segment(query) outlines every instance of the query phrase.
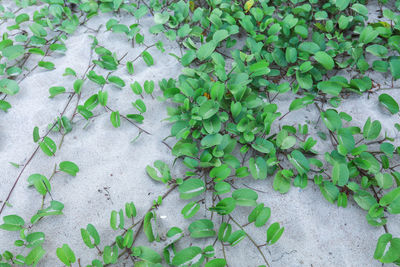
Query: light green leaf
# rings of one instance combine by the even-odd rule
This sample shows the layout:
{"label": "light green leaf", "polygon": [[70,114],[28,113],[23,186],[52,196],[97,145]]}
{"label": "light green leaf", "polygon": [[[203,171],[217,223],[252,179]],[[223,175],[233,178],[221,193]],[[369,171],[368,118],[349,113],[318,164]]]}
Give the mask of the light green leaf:
{"label": "light green leaf", "polygon": [[110,118],[112,125],[116,128],[120,127],[121,122],[120,121],[120,116],[119,111],[113,111],[110,116]]}
{"label": "light green leaf", "polygon": [[0,92],[1,92],[8,95],[14,95],[19,92],[20,88],[17,82],[13,80],[7,79],[1,79],[0,82]]}
{"label": "light green leaf", "polygon": [[79,172],[79,167],[74,163],[70,161],[64,161],[59,164],[60,170],[73,176],[76,176],[76,173]]}
{"label": "light green leaf", "polygon": [[314,58],[317,62],[321,64],[324,68],[328,70],[332,70],[334,66],[334,62],[331,56],[325,52],[321,51],[319,51],[315,53]]}

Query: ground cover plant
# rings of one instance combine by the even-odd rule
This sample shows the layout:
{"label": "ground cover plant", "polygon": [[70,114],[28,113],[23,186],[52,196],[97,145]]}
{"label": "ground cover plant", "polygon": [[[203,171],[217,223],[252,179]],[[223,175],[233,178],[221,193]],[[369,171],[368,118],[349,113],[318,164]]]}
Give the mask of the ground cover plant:
{"label": "ground cover plant", "polygon": [[[54,255],[66,266],[105,266],[123,264],[138,266],[237,266],[226,250],[247,239],[251,245],[245,249],[258,252],[258,266],[274,266],[266,250],[285,235],[285,225],[273,217],[274,210],[259,200],[260,191],[250,186],[237,186],[241,179],[254,179],[257,185],[266,186],[265,180],[273,180],[272,188],[284,195],[295,187],[303,189],[314,185],[320,192],[321,199],[343,209],[353,202],[365,211],[365,223],[383,230],[379,238],[370,240],[376,250],[369,256],[377,262],[400,265],[400,233],[390,229],[398,229],[400,208],[400,150],[397,133],[400,129],[398,95],[400,72],[400,1],[309,0],[233,1],[222,0],[188,1],[153,0],[145,1],[98,0],[17,0],[0,3],[2,38],[0,42],[0,107],[5,117],[13,108],[13,98],[18,97],[22,82],[39,69],[53,76],[57,67],[53,61],[67,52],[67,43],[81,28],[91,33],[90,55],[82,73],[68,66],[61,75],[68,80],[68,84],[55,84],[48,88],[48,97],[55,100],[64,98],[65,103],[46,127],[35,126],[32,130],[33,152],[21,163],[10,162],[18,171],[10,187],[0,197],[1,231],[8,231],[8,247],[0,247],[0,266],[25,265],[29,266],[44,265],[45,256]],[[52,169],[28,173],[31,161],[43,153],[49,159],[54,158],[64,147],[64,140],[80,127],[85,128],[97,123],[96,119],[105,113],[116,132],[127,123],[138,133],[131,137],[131,148],[155,133],[142,126],[154,102],[168,103],[166,122],[171,126],[162,142],[174,158],[172,165],[156,157],[146,165],[145,172],[156,183],[165,184],[165,190],[154,198],[151,206],[131,201],[129,191],[124,196],[126,204],[106,214],[100,209],[101,216],[109,217],[109,229],[100,229],[93,221],[79,227],[82,241],[92,254],[74,249],[66,237],[54,251],[45,251],[45,243],[54,238],[39,229],[52,217],[69,217],[63,210],[70,203],[57,200],[54,179],[63,174],[78,178],[82,169],[81,162],[69,159],[57,161]],[[390,132],[380,120],[370,117],[361,123],[341,106],[350,98],[366,96],[377,97],[380,113],[375,117],[388,116],[394,118]],[[154,56],[155,50],[175,59],[181,67],[179,76],[157,80],[147,79],[142,83],[134,79],[139,61],[149,68],[164,61]],[[23,178],[36,193],[37,210],[33,214],[14,213],[13,203]],[[162,231],[158,226],[161,207],[173,205],[169,198],[176,192],[184,206],[172,216],[185,218],[186,223]],[[113,101],[118,95],[107,86],[129,91],[135,98],[127,114],[124,107],[115,105]],[[105,32],[124,40],[129,48],[122,52],[102,44],[101,37]],[[262,228],[264,242],[260,244],[250,232],[250,228]],[[180,48],[180,54],[167,50],[171,42]],[[303,109],[314,113],[312,120],[301,116]],[[143,21],[150,18],[153,24],[145,31]],[[287,118],[294,114],[300,114],[294,123]],[[103,235],[112,230],[111,242]],[[181,166],[185,172],[175,171],[176,166]],[[100,17],[107,17],[106,23],[101,23]],[[127,80],[122,72],[134,78]],[[104,187],[108,199],[113,198]],[[244,214],[246,221],[238,220]]]}

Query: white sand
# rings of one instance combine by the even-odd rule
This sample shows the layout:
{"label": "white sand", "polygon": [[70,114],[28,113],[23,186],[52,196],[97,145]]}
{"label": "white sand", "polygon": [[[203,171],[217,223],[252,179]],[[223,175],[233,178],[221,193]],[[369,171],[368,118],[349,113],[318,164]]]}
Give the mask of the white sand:
{"label": "white sand", "polygon": [[[53,198],[65,203],[64,216],[48,217],[33,226],[32,231],[43,231],[46,235],[44,247],[48,252],[39,266],[63,266],[56,257],[55,249],[67,242],[81,260],[83,266],[98,256],[95,251],[87,249],[81,240],[80,229],[90,223],[96,226],[102,238],[100,247],[110,244],[116,235],[108,226],[110,211],[122,208],[125,202],[132,201],[136,204],[140,218],[155,198],[166,191],[165,186],[152,181],[145,173],[145,167],[157,160],[163,160],[172,165],[173,159],[168,148],[160,142],[169,135],[170,125],[162,121],[166,116],[166,107],[170,104],[160,102],[147,95],[144,100],[148,108],[142,127],[152,134],[144,134],[134,143],[129,142],[139,133],[136,128],[124,120],[118,129],[112,126],[109,119],[110,113],[99,106],[95,109],[96,118],[90,119],[90,124],[84,129],[86,122],[78,116],[72,132],[66,135],[62,148],[51,158],[39,152],[24,172],[10,200],[13,207],[7,207],[2,215],[13,214],[23,215],[27,222],[41,206],[41,196],[33,189],[27,187],[27,177],[36,172],[49,177],[55,164],[65,160],[75,161],[81,170],[75,178],[59,172],[51,182]],[[293,187],[288,194],[282,195],[272,189],[272,178],[257,182],[249,178],[237,180],[237,185],[245,184],[265,192],[259,194],[259,201],[272,208],[271,222],[278,221],[285,227],[285,232],[280,241],[268,249],[262,248],[272,266],[382,266],[372,258],[377,238],[383,233],[383,229],[369,226],[365,218],[365,212],[350,200],[347,209],[339,208],[324,199],[316,186],[310,184],[307,189],[301,190]],[[16,95],[8,98],[13,107],[7,113],[0,113],[0,200],[4,200],[20,170],[12,166],[8,162],[25,163],[36,147],[32,139],[32,129],[39,125],[41,134],[45,132],[47,126],[62,110],[67,100],[66,94],[49,99],[48,87],[61,85],[71,92],[73,79],[62,76],[66,67],[72,67],[81,76],[88,65],[92,32],[82,27],[66,41],[68,50],[64,56],[53,54],[49,59],[57,65],[55,71],[36,70],[21,83],[21,91]],[[139,98],[129,89],[129,84],[138,81],[142,86],[145,80],[153,80],[157,83],[162,78],[177,77],[180,73],[180,64],[167,53],[173,52],[180,55],[178,46],[160,37],[148,35],[148,28],[152,23],[152,17],[147,17],[143,22],[143,30],[146,34],[145,42],[149,45],[160,38],[164,41],[166,53],[162,53],[155,48],[149,49],[155,60],[155,66],[147,67],[141,58],[135,65],[135,74],[131,77],[123,66],[115,74],[123,78],[127,86],[121,90],[113,86],[105,86],[109,94],[109,106],[123,114],[136,112],[130,103]],[[379,94],[374,94],[368,100],[366,96],[352,96],[339,107],[353,116],[353,125],[362,126],[367,118],[379,119],[390,136],[395,137],[394,123],[398,121],[398,117],[388,115],[379,106],[377,98]],[[190,220],[184,220],[179,211],[188,201],[181,201],[176,191],[167,198],[158,212],[160,224],[160,233],[164,233],[171,226],[178,226],[186,230],[190,222],[204,215],[204,210]],[[104,26],[98,35],[99,43],[114,52],[120,57],[126,52],[130,53],[123,62],[134,59],[145,47],[139,46],[132,47],[125,36],[104,31]],[[230,266],[254,266],[263,264],[261,257],[246,239],[234,248],[227,247]],[[300,118],[316,121],[317,111],[313,105],[306,109],[286,116],[285,124],[298,123]],[[0,231],[0,251],[8,249],[19,252],[13,244],[19,233]],[[261,245],[265,240],[265,228],[257,229],[253,226],[247,226],[248,230]],[[83,101],[98,91],[98,86],[90,81],[83,85]],[[285,95],[278,97],[279,112],[285,113],[292,99]],[[394,218],[390,218],[388,226],[390,232],[400,237],[400,222]],[[87,24],[93,29],[109,20],[107,14],[94,19]],[[250,209],[240,208],[234,214],[241,222],[245,222]],[[182,177],[184,170],[178,162],[172,172],[175,177]],[[372,78],[388,88],[389,80],[381,75]],[[387,91],[400,103],[400,93],[395,90]],[[330,143],[320,142],[316,148],[323,152]],[[59,142],[61,135],[52,133],[50,137]],[[147,245],[143,233],[137,243]],[[134,23],[133,19],[125,17],[123,21],[127,24]],[[197,243],[201,246],[211,244],[212,240]],[[129,260],[119,266],[132,266]],[[161,94],[156,84],[155,96]],[[37,61],[38,57],[32,59],[30,65]],[[317,128],[324,129],[320,121]],[[109,193],[109,197],[105,196],[105,187]],[[174,140],[167,140],[172,145]],[[219,246],[218,253],[222,255]]]}

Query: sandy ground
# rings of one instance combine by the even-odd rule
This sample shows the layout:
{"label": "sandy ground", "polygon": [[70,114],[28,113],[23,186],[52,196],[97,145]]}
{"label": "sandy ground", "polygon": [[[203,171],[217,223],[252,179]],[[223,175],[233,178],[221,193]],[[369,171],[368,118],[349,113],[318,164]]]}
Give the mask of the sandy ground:
{"label": "sandy ground", "polygon": [[[46,235],[44,247],[48,252],[39,266],[62,266],[55,255],[55,249],[67,242],[85,265],[98,256],[94,250],[87,249],[81,240],[80,229],[90,223],[94,224],[102,235],[101,247],[111,243],[116,234],[108,227],[110,210],[119,210],[128,201],[134,201],[141,217],[155,199],[166,191],[165,186],[152,181],[145,173],[145,167],[157,160],[162,160],[172,165],[173,159],[168,148],[161,141],[169,135],[170,125],[162,120],[167,116],[166,107],[170,104],[155,100],[146,94],[144,101],[148,107],[142,127],[152,135],[142,134],[135,143],[130,142],[138,133],[138,129],[124,120],[117,129],[112,126],[109,119],[110,113],[99,106],[93,111],[96,115],[87,126],[85,119],[77,118],[72,132],[65,136],[63,144],[55,157],[48,157],[41,152],[36,155],[23,174],[10,200],[13,207],[7,207],[3,214],[22,214],[27,221],[40,208],[41,198],[35,190],[28,187],[27,179],[30,174],[39,173],[49,177],[55,164],[65,160],[75,161],[81,170],[75,178],[59,172],[52,181],[52,196],[65,204],[64,215],[49,217],[34,225],[32,231],[43,231]],[[259,194],[259,199],[272,209],[271,221],[279,221],[286,229],[280,241],[271,247],[262,248],[272,266],[382,266],[372,258],[377,238],[383,233],[383,229],[369,226],[365,218],[366,211],[361,210],[352,200],[346,209],[336,207],[325,200],[316,186],[310,184],[305,190],[293,188],[284,196],[272,189],[272,178],[256,182],[250,178],[237,180],[236,185],[244,184],[265,192]],[[65,55],[52,54],[50,58],[57,68],[52,71],[37,69],[21,83],[21,91],[8,99],[13,107],[6,113],[0,113],[0,200],[4,200],[20,170],[12,166],[9,162],[24,164],[37,146],[32,141],[32,131],[35,126],[39,126],[41,134],[45,133],[47,125],[60,113],[68,100],[67,94],[57,96],[53,99],[48,98],[48,87],[62,85],[71,91],[73,79],[62,76],[66,67],[71,67],[81,76],[86,69],[90,58],[91,29],[81,28],[66,41],[68,50]],[[138,98],[127,86],[137,80],[142,86],[145,80],[158,80],[171,77],[176,78],[180,73],[180,64],[168,52],[180,54],[177,44],[147,34],[153,18],[147,17],[142,22],[142,32],[146,33],[145,44],[151,44],[160,39],[164,40],[166,53],[162,53],[155,48],[149,50],[155,58],[155,66],[147,67],[142,59],[135,62],[135,75],[129,75],[124,67],[120,67],[116,73],[128,84],[122,89],[108,85],[104,88],[109,92],[109,106],[123,114],[135,113],[131,103]],[[398,116],[391,116],[382,110],[378,103],[378,93],[370,96],[352,96],[344,100],[340,108],[353,116],[353,125],[362,126],[369,116],[382,122],[383,128],[392,137],[398,137],[393,123],[398,122]],[[172,226],[178,226],[186,230],[190,222],[204,215],[204,210],[190,220],[184,220],[179,212],[186,202],[181,200],[176,192],[168,196],[158,212],[160,233]],[[99,43],[114,52],[120,57],[128,52],[122,63],[134,59],[145,47],[136,45],[133,49],[125,36],[108,32],[103,27],[98,35]],[[234,248],[227,248],[230,266],[255,266],[263,263],[260,256],[248,241],[244,240]],[[316,123],[317,111],[315,107],[311,107],[286,117],[285,124],[297,124],[300,117]],[[12,244],[18,234],[14,232],[0,231],[0,252],[6,249],[19,250]],[[98,91],[98,86],[91,82],[84,82],[82,100]],[[283,95],[278,98],[279,111],[285,114],[292,99],[290,95]],[[261,244],[265,239],[265,231],[248,225],[247,230]],[[397,218],[390,218],[388,227],[391,233],[400,237],[400,224]],[[109,19],[108,15],[89,20],[88,27],[95,29]],[[234,215],[240,222],[245,223],[249,209],[239,208]],[[372,78],[384,87],[389,87],[389,78],[377,74]],[[179,161],[172,170],[174,177],[183,177],[184,170]],[[400,93],[396,90],[386,91],[400,103]],[[329,144],[320,141],[317,151],[324,151]],[[59,144],[61,135],[51,132],[50,136]],[[200,246],[211,244],[212,240],[198,242]],[[132,19],[124,17],[123,21],[127,24],[133,23]],[[33,58],[27,66],[31,67],[39,58]],[[131,266],[132,262],[126,261],[118,266]],[[142,234],[138,243],[147,244]],[[319,123],[313,131],[325,128]],[[160,95],[157,84],[154,96]],[[66,113],[71,115],[72,108]],[[174,140],[167,140],[172,145]]]}

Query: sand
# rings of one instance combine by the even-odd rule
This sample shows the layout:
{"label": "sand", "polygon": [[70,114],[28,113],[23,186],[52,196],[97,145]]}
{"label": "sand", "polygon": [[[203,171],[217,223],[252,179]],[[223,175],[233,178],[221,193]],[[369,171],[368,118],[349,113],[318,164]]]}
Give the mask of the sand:
{"label": "sand", "polygon": [[[26,221],[41,207],[41,196],[32,188],[28,188],[27,177],[36,172],[49,177],[56,163],[67,160],[75,162],[81,168],[76,178],[60,172],[51,181],[53,198],[65,204],[64,215],[48,217],[33,226],[32,231],[42,231],[47,235],[43,247],[48,252],[38,266],[62,266],[55,254],[56,248],[66,243],[75,251],[83,266],[98,256],[95,250],[89,250],[81,240],[80,229],[91,223],[95,225],[101,234],[101,247],[110,244],[118,233],[109,228],[109,215],[112,210],[119,210],[127,202],[134,201],[140,218],[151,205],[152,201],[167,190],[164,185],[151,180],[145,173],[145,167],[157,160],[162,160],[172,166],[174,158],[162,140],[169,135],[171,125],[163,120],[167,117],[166,109],[171,103],[161,102],[146,94],[143,99],[147,106],[144,123],[139,126],[152,134],[142,134],[135,142],[131,142],[139,132],[137,128],[123,120],[120,128],[114,128],[110,122],[110,112],[99,106],[94,111],[95,117],[88,122],[77,115],[72,131],[65,136],[62,147],[54,157],[47,157],[40,150],[24,171],[10,199],[11,207],[7,207],[2,215],[15,214],[22,215]],[[259,199],[272,209],[271,222],[277,221],[286,228],[280,241],[271,247],[262,249],[272,266],[382,266],[372,258],[377,238],[384,232],[382,227],[377,228],[369,225],[365,218],[366,213],[352,200],[347,208],[339,208],[324,199],[317,186],[311,184],[304,190],[293,187],[287,194],[282,195],[272,189],[272,176],[264,181],[255,181],[250,177],[237,180],[236,186],[245,185],[260,190]],[[71,67],[81,76],[88,66],[92,31],[109,19],[109,14],[89,20],[88,28],[82,27],[65,41],[68,49],[65,55],[54,53],[48,58],[57,68],[52,71],[36,69],[20,84],[21,90],[17,95],[7,98],[13,107],[6,113],[0,112],[0,200],[4,200],[22,167],[16,168],[8,162],[24,164],[37,147],[32,140],[33,127],[38,126],[42,135],[46,132],[46,128],[62,111],[68,100],[67,93],[49,99],[49,87],[61,85],[72,91],[73,78],[62,76],[66,67]],[[153,36],[147,32],[152,23],[152,17],[147,17],[141,22],[146,45],[163,39],[166,52],[162,53],[155,48],[149,49],[155,60],[155,66],[147,67],[141,58],[134,64],[135,74],[130,76],[122,66],[115,73],[128,84],[122,89],[110,85],[104,86],[109,95],[109,106],[123,114],[136,113],[131,103],[140,97],[133,94],[128,85],[137,80],[142,86],[145,80],[156,81],[155,97],[161,95],[157,82],[163,78],[177,78],[181,70],[179,62],[167,53],[181,54],[176,43],[170,42],[161,36]],[[378,101],[379,93],[369,96],[352,96],[344,100],[339,109],[353,115],[353,125],[362,126],[367,118],[379,119],[390,136],[398,138],[398,134],[393,125],[398,121],[398,116],[391,116],[380,107]],[[184,220],[179,211],[188,202],[180,200],[175,191],[164,202],[157,213],[160,233],[164,233],[172,226],[179,226],[188,234],[187,227],[192,220],[201,218],[207,213],[203,210],[191,220]],[[134,59],[145,47],[141,45],[132,46],[125,36],[106,31],[104,25],[97,36],[100,44],[114,52],[120,57],[129,52],[122,62]],[[262,258],[246,238],[235,248],[226,247],[230,266],[255,266],[263,264]],[[314,105],[285,117],[285,125],[298,123],[299,119],[317,121],[317,111]],[[0,231],[0,252],[8,249],[18,252],[13,242],[19,235],[15,232]],[[82,102],[98,91],[99,86],[87,80],[83,86]],[[252,226],[245,227],[259,244],[265,242],[265,228],[258,229]],[[280,112],[286,113],[293,96],[287,94],[277,97]],[[389,218],[388,230],[396,236],[400,235],[399,219]],[[250,209],[240,208],[233,214],[241,223],[245,223]],[[173,177],[183,177],[185,170],[179,160],[172,169]],[[389,77],[377,75],[372,78],[384,87],[390,87]],[[330,144],[319,139],[316,149],[322,153]],[[58,144],[61,139],[60,134],[52,132],[49,136]],[[400,95],[398,90],[387,90],[392,95],[399,103]],[[213,239],[193,243],[202,247],[211,244]],[[132,18],[122,15],[121,20],[127,24],[135,23]],[[28,67],[32,68],[39,57],[29,59]],[[162,243],[149,245],[161,253]],[[137,244],[148,245],[142,233]],[[312,131],[325,128],[320,121]],[[128,259],[117,266],[132,266]],[[70,117],[73,110],[71,105],[66,112]],[[177,248],[183,248],[187,241],[182,241]],[[221,247],[217,245],[217,253],[221,255]],[[175,141],[167,139],[167,143],[173,145]],[[72,98],[72,106],[78,98]],[[45,205],[51,200],[47,196]]]}

